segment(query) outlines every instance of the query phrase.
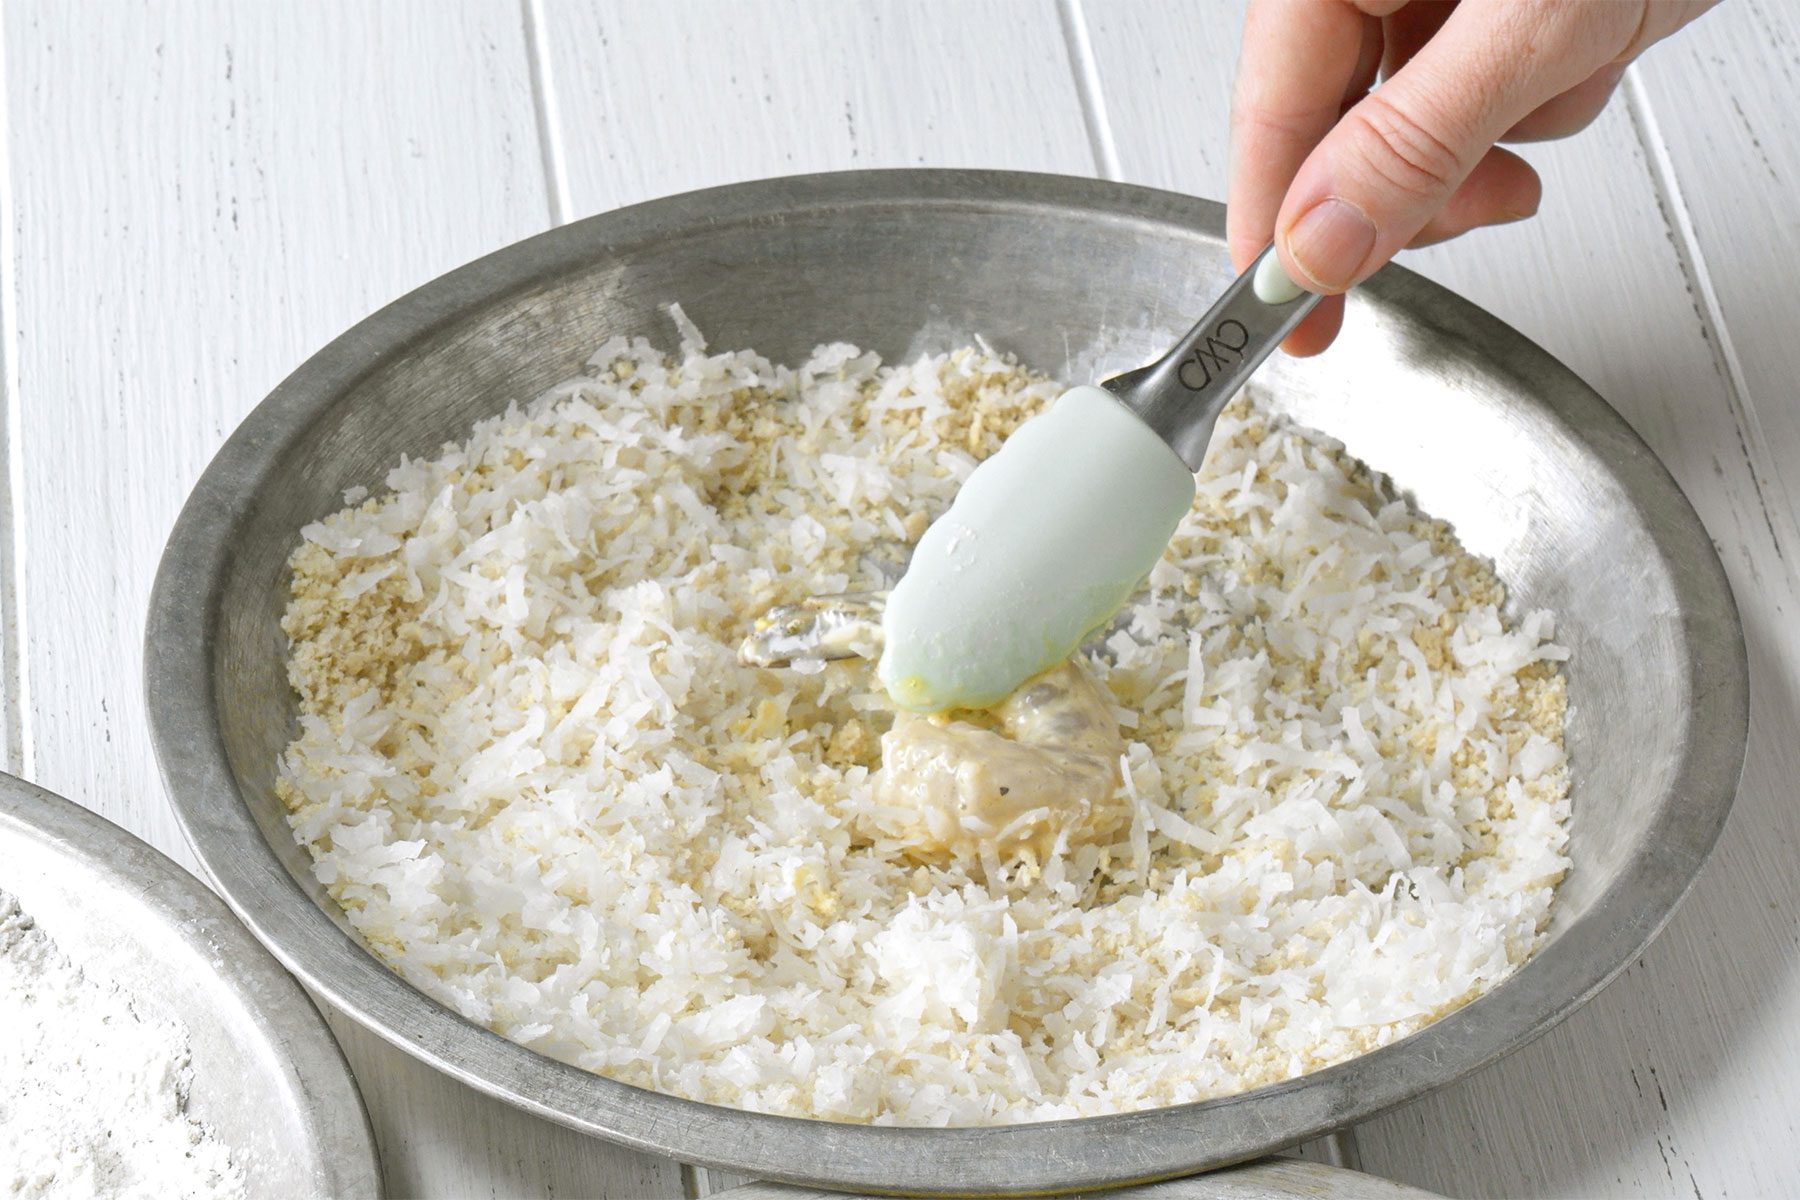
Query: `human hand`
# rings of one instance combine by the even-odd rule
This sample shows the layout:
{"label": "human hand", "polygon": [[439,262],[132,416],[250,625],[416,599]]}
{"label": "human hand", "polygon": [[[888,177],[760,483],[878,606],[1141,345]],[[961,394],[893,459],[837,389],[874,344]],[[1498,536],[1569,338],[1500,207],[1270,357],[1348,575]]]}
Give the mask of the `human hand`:
{"label": "human hand", "polygon": [[1401,249],[1445,240],[1474,228],[1522,219],[1536,213],[1542,185],[1531,165],[1495,143],[1553,139],[1581,130],[1599,114],[1629,63],[1643,50],[1699,16],[1717,0],[1251,0],[1245,20],[1232,113],[1227,229],[1232,261],[1241,272],[1272,239],[1291,277],[1326,298],[1283,343],[1290,354],[1314,355],[1330,344],[1342,322],[1343,292],[1371,275]]}

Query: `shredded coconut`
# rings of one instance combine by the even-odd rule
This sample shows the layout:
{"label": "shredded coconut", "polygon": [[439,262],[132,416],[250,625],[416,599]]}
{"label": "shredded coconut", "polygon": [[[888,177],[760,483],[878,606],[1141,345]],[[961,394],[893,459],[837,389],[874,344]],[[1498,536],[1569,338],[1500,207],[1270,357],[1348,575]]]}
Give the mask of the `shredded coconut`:
{"label": "shredded coconut", "polygon": [[293,558],[290,673],[302,714],[277,784],[318,876],[369,946],[409,981],[468,1018],[554,1057],[646,1088],[773,1113],[910,1125],[964,1125],[1071,1117],[1201,1100],[1293,1077],[1393,1041],[1494,986],[1531,954],[1567,865],[1563,682],[1549,613],[1508,618],[1494,573],[1330,440],[1276,420],[1243,397],[1220,420],[1193,509],[1129,614],[1087,648],[1086,665],[1118,704],[1126,744],[1119,780],[1131,817],[1110,845],[1061,846],[1040,861],[917,863],[881,831],[879,738],[893,720],[864,662],[835,662],[805,673],[740,666],[734,649],[754,618],[775,603],[882,586],[880,564],[918,537],[978,461],[1062,389],[982,347],[890,367],[849,345],[826,345],[795,369],[744,351],[709,354],[687,326],[679,357],[621,338],[598,351],[588,373],[491,420],[432,459],[402,461],[379,492],[308,528]]}
{"label": "shredded coconut", "polygon": [[8,1196],[25,1198],[79,1196],[126,1200],[229,1200],[246,1196],[244,1168],[210,1130],[186,1115],[191,1073],[188,1032],[174,1021],[147,1011],[116,986],[90,977],[67,959],[7,892],[0,891],[0,1078],[0,1185]]}

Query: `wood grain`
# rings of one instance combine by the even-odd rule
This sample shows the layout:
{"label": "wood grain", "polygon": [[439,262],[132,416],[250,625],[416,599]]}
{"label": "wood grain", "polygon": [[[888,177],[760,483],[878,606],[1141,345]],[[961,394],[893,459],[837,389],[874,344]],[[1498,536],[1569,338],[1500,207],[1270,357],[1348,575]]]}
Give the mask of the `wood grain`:
{"label": "wood grain", "polygon": [[[1540,218],[1402,257],[1403,262],[1471,297],[1550,349],[1607,395],[1671,468],[1718,542],[1746,621],[1756,666],[1749,760],[1733,822],[1691,897],[1641,963],[1564,1025],[1521,1052],[1455,1086],[1357,1129],[1357,1145],[1368,1170],[1454,1195],[1634,1196],[1777,1195],[1800,1175],[1791,1125],[1800,1097],[1791,1066],[1800,1060],[1800,989],[1794,978],[1800,897],[1791,864],[1800,836],[1791,783],[1800,767],[1790,732],[1800,720],[1800,650],[1792,633],[1797,596],[1792,498],[1766,496],[1757,467],[1800,455],[1800,421],[1790,403],[1779,423],[1740,404],[1671,199],[1660,186],[1641,120],[1618,101],[1579,140],[1525,150],[1546,181]],[[1133,1],[1088,4],[1085,15],[1124,179],[1221,196],[1235,22],[1214,7]],[[1730,48],[1682,43],[1656,51],[1645,70],[1653,96],[1665,62],[1680,48],[1694,65],[1688,77],[1665,84],[1698,130],[1725,130],[1754,35],[1745,31]],[[1728,181],[1692,178],[1726,217],[1735,197],[1756,194],[1755,213],[1793,225],[1792,192],[1773,188],[1749,139],[1737,135],[1744,171]],[[1769,243],[1738,225],[1744,306],[1770,302]],[[1754,338],[1773,377],[1792,379],[1799,345],[1771,308]],[[1764,107],[1761,150],[1795,168],[1794,134],[1771,150],[1787,110]],[[1774,79],[1791,70],[1792,38],[1767,47],[1752,77]],[[1711,73],[1710,108],[1696,99],[1695,77]],[[1768,32],[1754,12],[1738,12],[1736,26]],[[1728,287],[1703,239],[1717,286]]]}
{"label": "wood grain", "polygon": [[9,126],[17,263],[18,368],[23,459],[24,609],[35,614],[28,663],[37,781],[83,802],[187,863],[192,861],[158,793],[139,688],[140,635],[150,579],[173,516],[211,453],[242,415],[309,352],[387,299],[461,261],[542,227],[547,217],[516,11],[479,4],[285,4],[122,7],[102,22],[67,4],[22,2],[5,8]]}

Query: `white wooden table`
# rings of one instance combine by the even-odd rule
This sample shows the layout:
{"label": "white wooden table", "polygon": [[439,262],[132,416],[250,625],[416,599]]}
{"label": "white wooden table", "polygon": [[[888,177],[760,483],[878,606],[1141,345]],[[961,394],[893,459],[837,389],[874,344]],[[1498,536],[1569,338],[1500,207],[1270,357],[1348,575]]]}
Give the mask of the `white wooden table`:
{"label": "white wooden table", "polygon": [[[243,414],[308,353],[381,303],[457,264],[558,222],[674,191],[766,175],[873,166],[989,166],[1093,174],[1214,196],[1223,194],[1226,110],[1239,16],[1236,0],[666,0],[321,0],[155,3],[3,0],[5,158],[0,163],[0,327],[6,472],[0,498],[0,735],[8,768],[88,805],[192,865],[152,765],[139,680],[139,640],[150,581],[167,528],[207,459]],[[1593,383],[1650,441],[1681,481],[1721,548],[1748,630],[1755,681],[1749,761],[1733,820],[1693,893],[1649,954],[1571,1020],[1499,1065],[1353,1132],[1367,1169],[1456,1195],[1756,1197],[1800,1190],[1800,737],[1800,472],[1782,470],[1800,455],[1800,322],[1791,284],[1800,261],[1800,6],[1789,0],[1734,0],[1640,64],[1597,125],[1573,143],[1527,150],[1548,184],[1540,218],[1406,258],[1538,339]],[[450,1082],[338,1020],[375,1121],[393,1192],[437,1196],[679,1196],[719,1181],[528,1118]]]}

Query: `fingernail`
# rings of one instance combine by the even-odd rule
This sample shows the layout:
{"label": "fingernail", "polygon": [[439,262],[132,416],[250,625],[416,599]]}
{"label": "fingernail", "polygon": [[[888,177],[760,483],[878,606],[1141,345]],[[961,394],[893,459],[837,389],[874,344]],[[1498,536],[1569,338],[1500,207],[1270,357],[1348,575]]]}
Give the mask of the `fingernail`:
{"label": "fingernail", "polygon": [[1313,286],[1308,290],[1338,292],[1349,288],[1373,248],[1377,235],[1375,225],[1359,207],[1336,197],[1329,197],[1314,205],[1293,225],[1288,235],[1286,248],[1294,263]]}

